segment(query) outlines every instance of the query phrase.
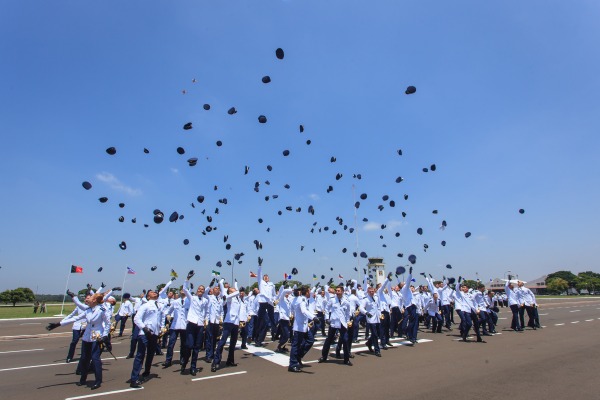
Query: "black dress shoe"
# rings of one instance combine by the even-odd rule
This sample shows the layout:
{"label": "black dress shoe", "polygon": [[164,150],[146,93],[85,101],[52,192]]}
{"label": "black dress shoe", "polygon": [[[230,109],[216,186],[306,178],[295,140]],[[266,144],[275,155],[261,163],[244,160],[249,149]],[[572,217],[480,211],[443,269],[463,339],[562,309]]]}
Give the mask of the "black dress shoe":
{"label": "black dress shoe", "polygon": [[164,361],[166,362],[162,363],[163,368],[167,368],[171,366],[172,364],[172,362],[170,361]]}
{"label": "black dress shoe", "polygon": [[382,348],[380,349],[386,350],[389,348],[385,345],[384,345],[380,347]]}
{"label": "black dress shoe", "polygon": [[197,369],[195,368],[190,368],[190,373],[192,376],[196,376],[197,374]]}
{"label": "black dress shoe", "polygon": [[352,362],[348,360],[349,361],[344,361],[344,364],[348,366],[352,366],[353,364]]}
{"label": "black dress shoe", "polygon": [[212,364],[211,368],[211,372],[216,372],[218,368],[217,364]]}
{"label": "black dress shoe", "polygon": [[132,354],[128,354],[126,357],[126,359],[130,359],[134,357],[134,355]]}
{"label": "black dress shoe", "polygon": [[300,367],[296,366],[292,367],[290,367],[288,368],[288,372],[301,373],[302,371],[302,369]]}
{"label": "black dress shoe", "polygon": [[160,351],[158,353],[157,351],[155,355],[160,356],[164,355],[164,352]]}
{"label": "black dress shoe", "polygon": [[367,345],[369,352],[373,352],[372,346],[369,344],[367,344]]}
{"label": "black dress shoe", "polygon": [[327,360],[323,357],[320,357],[318,360],[318,363],[323,363]]}
{"label": "black dress shoe", "polygon": [[359,343],[359,340],[354,340],[353,343]]}
{"label": "black dress shoe", "polygon": [[69,363],[73,360],[71,358],[67,358],[66,361],[66,363]]}
{"label": "black dress shoe", "polygon": [[77,375],[81,375],[81,371],[77,370],[76,370],[75,374]]}
{"label": "black dress shoe", "polygon": [[245,350],[249,348],[245,345],[243,345],[242,344],[241,349],[244,349]]}
{"label": "black dress shoe", "polygon": [[205,363],[212,363],[212,359],[208,357],[205,357],[204,359]]}
{"label": "black dress shoe", "polygon": [[336,353],[335,355],[336,359],[341,359],[342,358],[340,353]]}
{"label": "black dress shoe", "polygon": [[227,361],[226,364],[226,366],[235,367],[239,366],[238,365],[237,363],[231,361]]}
{"label": "black dress shoe", "polygon": [[375,355],[375,356],[380,357],[381,357],[381,353],[380,352],[376,352]]}
{"label": "black dress shoe", "polygon": [[91,390],[95,390],[101,387],[101,385],[99,382],[98,384],[94,384],[91,388]]}
{"label": "black dress shoe", "polygon": [[304,365],[300,359],[299,364],[299,365],[301,368],[305,366]]}
{"label": "black dress shoe", "polygon": [[184,367],[186,366],[182,366],[181,370],[180,371],[180,375],[185,375],[186,368]]}
{"label": "black dress shoe", "polygon": [[142,377],[147,377],[151,374],[150,373],[149,371],[145,371],[142,373]]}
{"label": "black dress shoe", "polygon": [[352,353],[351,355],[350,353],[349,358],[355,358],[355,357]]}
{"label": "black dress shoe", "polygon": [[486,343],[480,336],[478,339],[477,337],[477,342],[482,343]]}
{"label": "black dress shoe", "polygon": [[137,381],[131,382],[130,385],[131,388],[141,388],[142,386],[142,382],[138,380]]}

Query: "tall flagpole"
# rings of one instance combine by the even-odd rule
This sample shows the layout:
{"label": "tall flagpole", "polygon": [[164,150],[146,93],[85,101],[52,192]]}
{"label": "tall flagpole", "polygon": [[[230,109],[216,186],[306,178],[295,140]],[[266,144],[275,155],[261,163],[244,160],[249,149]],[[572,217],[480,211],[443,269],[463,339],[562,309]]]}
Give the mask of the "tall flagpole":
{"label": "tall flagpole", "polygon": [[65,289],[63,293],[63,299],[62,303],[61,310],[60,314],[55,316],[64,316],[63,312],[64,310],[64,305],[66,297],[66,291],[68,290],[68,286],[71,273],[71,267],[73,264],[70,265],[69,270],[67,277],[66,285]]}
{"label": "tall flagpole", "polygon": [[356,244],[357,262],[357,266],[358,282],[361,282],[360,265],[360,257],[358,257],[359,247],[358,235],[357,216],[357,209],[355,205],[356,203],[355,190],[355,186],[353,183],[352,187],[352,191],[354,204],[354,220]]}
{"label": "tall flagpole", "polygon": [[123,298],[122,297],[125,292],[124,292],[126,276],[127,276],[127,266],[125,272],[124,276],[123,283],[121,287],[121,303],[123,302]]}

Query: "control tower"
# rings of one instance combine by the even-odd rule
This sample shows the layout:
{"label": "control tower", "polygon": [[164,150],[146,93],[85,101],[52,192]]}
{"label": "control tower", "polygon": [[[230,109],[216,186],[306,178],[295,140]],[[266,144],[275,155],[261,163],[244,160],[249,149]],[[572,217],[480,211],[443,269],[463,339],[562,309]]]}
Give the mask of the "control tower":
{"label": "control tower", "polygon": [[383,262],[383,258],[373,257],[368,258],[369,263],[367,264],[368,274],[373,276],[374,283],[378,284],[381,283],[382,285],[387,277],[385,271],[385,265]]}

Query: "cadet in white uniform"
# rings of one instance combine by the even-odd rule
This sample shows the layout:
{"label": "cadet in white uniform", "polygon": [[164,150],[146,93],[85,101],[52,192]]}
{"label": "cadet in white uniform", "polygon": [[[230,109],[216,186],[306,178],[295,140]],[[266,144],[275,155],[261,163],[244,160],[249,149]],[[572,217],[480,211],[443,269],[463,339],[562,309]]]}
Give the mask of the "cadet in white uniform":
{"label": "cadet in white uniform", "polygon": [[164,318],[160,306],[157,304],[158,292],[150,290],[147,295],[148,301],[139,308],[134,319],[134,323],[138,326],[140,332],[138,336],[137,352],[134,361],[131,377],[130,386],[134,388],[140,388],[143,382],[140,379],[140,374],[143,363],[144,365],[144,371],[141,376],[145,378],[149,376],[158,341],[158,335],[164,325]]}
{"label": "cadet in white uniform", "polygon": [[292,343],[290,354],[290,360],[288,370],[290,372],[302,372],[302,357],[307,353],[311,346],[308,342],[308,322],[312,320],[314,324],[317,319],[311,311],[307,308],[308,299],[311,295],[310,287],[304,286],[296,292],[296,296],[292,302],[292,312],[294,315],[294,321]]}
{"label": "cadet in white uniform", "polygon": [[92,390],[98,389],[102,383],[102,368],[101,355],[103,343],[107,343],[110,346],[108,339],[110,323],[107,319],[107,315],[102,305],[104,295],[97,293],[86,297],[85,302],[87,307],[83,313],[72,317],[63,319],[60,323],[50,323],[47,327],[48,330],[52,330],[58,327],[85,320],[87,323],[82,340],[82,350],[80,363],[81,367],[81,374],[80,381],[76,384],[80,386],[86,385],[88,370],[88,365],[92,362],[94,367],[95,379]]}
{"label": "cadet in white uniform", "polygon": [[348,322],[351,316],[350,303],[343,297],[344,289],[342,286],[338,286],[335,290],[335,295],[330,297],[328,301],[330,312],[329,319],[330,323],[328,335],[323,346],[321,359],[320,357],[319,362],[320,363],[327,361],[330,347],[337,333],[339,332],[339,340],[342,344],[344,356],[344,365],[353,366],[349,358],[350,354],[348,343],[349,339],[348,330]]}

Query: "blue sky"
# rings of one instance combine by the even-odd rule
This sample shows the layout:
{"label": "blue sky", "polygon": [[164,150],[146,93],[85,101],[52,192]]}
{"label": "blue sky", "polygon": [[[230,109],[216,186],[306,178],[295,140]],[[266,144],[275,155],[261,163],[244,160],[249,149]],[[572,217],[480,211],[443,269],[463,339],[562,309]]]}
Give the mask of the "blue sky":
{"label": "blue sky", "polygon": [[[0,133],[0,173],[2,222],[0,226],[0,290],[26,285],[41,293],[62,293],[70,264],[83,265],[84,275],[71,276],[73,289],[101,281],[120,286],[127,265],[138,272],[125,283],[129,291],[165,282],[172,267],[181,274],[195,268],[199,282],[208,280],[213,269],[231,277],[225,261],[244,251],[243,263],[234,265],[235,276],[244,284],[262,256],[264,270],[277,280],[296,266],[301,280],[310,281],[312,274],[351,278],[367,261],[351,255],[357,250],[383,257],[390,268],[406,264],[409,253],[417,255],[416,271],[488,279],[512,270],[527,280],[560,269],[599,271],[596,259],[599,193],[598,132],[600,125],[598,23],[600,6],[595,1],[506,1],[498,4],[477,2],[338,1],[128,2],[0,2]],[[157,225],[151,220],[156,207],[168,216],[175,210],[186,218]],[[368,195],[358,210],[354,234],[354,203],[363,192]],[[202,236],[209,214],[218,229]],[[274,56],[278,46],[286,51],[283,61]],[[415,95],[403,94],[409,84],[417,87]],[[200,159],[194,168],[186,164],[189,157]],[[112,157],[104,151],[113,145],[118,153]],[[256,251],[253,240],[261,240],[264,249]],[[93,183],[90,191],[82,189],[83,180]],[[395,208],[381,198],[385,195],[396,202]],[[258,115],[266,115],[267,124],[258,124]],[[268,85],[260,81],[265,74],[273,79]],[[181,129],[186,122],[193,122],[193,130]],[[126,241],[128,250],[119,250],[119,242]],[[436,172],[421,172],[436,163]],[[224,235],[233,248],[225,250]],[[227,115],[231,106],[239,113]],[[438,229],[445,219],[447,230]]]}

